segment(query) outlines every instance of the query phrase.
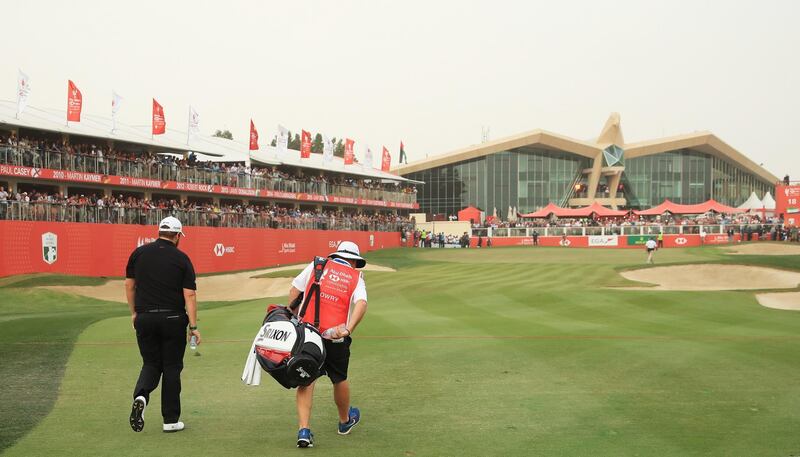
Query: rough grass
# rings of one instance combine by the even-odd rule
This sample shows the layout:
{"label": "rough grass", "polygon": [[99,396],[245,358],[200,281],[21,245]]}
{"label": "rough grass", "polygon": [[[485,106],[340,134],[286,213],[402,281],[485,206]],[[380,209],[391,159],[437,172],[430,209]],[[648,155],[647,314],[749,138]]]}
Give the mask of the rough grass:
{"label": "rough grass", "polygon": [[[637,250],[595,250],[530,248],[484,250],[398,250],[369,253],[369,260],[396,268],[397,273],[368,276],[370,307],[366,320],[354,336],[351,376],[354,403],[363,409],[363,422],[347,437],[336,436],[330,384],[319,384],[312,423],[316,440],[315,455],[388,456],[464,455],[667,456],[785,456],[800,453],[797,437],[800,385],[796,383],[800,314],[760,307],[750,292],[686,292],[606,290],[621,280],[615,269],[643,265],[645,255]],[[293,451],[296,433],[293,395],[265,377],[261,387],[244,387],[238,379],[250,341],[263,315],[265,299],[200,312],[205,343],[200,357],[187,357],[183,380],[183,419],[189,428],[178,435],[163,435],[159,429],[158,395],[153,395],[144,433],[134,434],[127,425],[131,391],[140,363],[127,316],[96,321],[82,332],[69,361],[55,406],[39,426],[6,452],[10,455],[164,455],[194,452],[203,455],[280,455]],[[713,248],[659,250],[657,262],[726,262],[730,260]],[[34,325],[9,336],[8,342],[46,329]],[[37,300],[39,291],[15,290],[21,303]],[[7,412],[15,413],[26,404],[16,400]],[[62,296],[64,310],[76,306]],[[88,307],[109,306],[85,301]],[[798,268],[790,259],[783,267]],[[84,322],[68,323],[79,330]]]}

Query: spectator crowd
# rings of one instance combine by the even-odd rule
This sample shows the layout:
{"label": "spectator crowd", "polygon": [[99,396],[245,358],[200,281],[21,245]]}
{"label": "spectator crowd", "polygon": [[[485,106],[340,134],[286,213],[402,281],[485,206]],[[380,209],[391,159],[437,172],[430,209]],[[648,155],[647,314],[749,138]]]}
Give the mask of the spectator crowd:
{"label": "spectator crowd", "polygon": [[201,161],[193,151],[184,156],[172,154],[160,154],[144,151],[124,151],[75,139],[70,142],[28,137],[19,138],[13,134],[0,131],[0,163],[32,167],[70,170],[112,175],[228,186],[355,197],[411,203],[416,201],[416,189],[413,185],[397,182],[384,182],[380,179],[358,178],[346,175],[300,168],[272,166],[268,167],[249,166],[243,162],[229,162]]}
{"label": "spectator crowd", "polygon": [[151,200],[130,196],[104,196],[80,194],[66,195],[35,191],[29,192],[10,192],[0,185],[0,219],[42,221],[144,224],[154,224],[167,215],[174,215],[190,226],[288,228],[396,231],[408,231],[414,225],[410,220],[399,215],[352,213],[340,211],[304,211],[272,204],[251,204],[245,203],[223,205],[207,202],[166,199]]}

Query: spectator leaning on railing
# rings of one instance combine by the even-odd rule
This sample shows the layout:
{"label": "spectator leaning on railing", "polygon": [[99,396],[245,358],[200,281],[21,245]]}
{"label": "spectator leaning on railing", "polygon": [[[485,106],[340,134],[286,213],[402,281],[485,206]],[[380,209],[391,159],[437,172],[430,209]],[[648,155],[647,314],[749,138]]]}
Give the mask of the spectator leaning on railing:
{"label": "spectator leaning on railing", "polygon": [[190,225],[211,226],[316,229],[399,231],[410,227],[414,224],[406,218],[398,215],[347,213],[340,211],[304,211],[267,204],[251,204],[219,205],[207,203],[160,199],[155,201],[122,195],[105,197],[96,195],[75,194],[68,196],[31,191],[15,193],[6,197],[6,201],[12,201],[0,208],[0,218],[18,220],[55,221],[139,224],[151,224],[167,215],[178,214]]}
{"label": "spectator leaning on railing", "polygon": [[410,201],[402,195],[416,193],[416,187],[403,183],[383,183],[379,180],[366,180],[340,175],[325,176],[324,172],[306,175],[302,169],[282,170],[275,167],[268,168],[248,167],[242,162],[200,162],[193,152],[186,158],[168,154],[155,154],[151,152],[120,151],[110,147],[105,148],[86,140],[75,138],[73,144],[66,141],[59,144],[50,140],[39,138],[18,138],[13,134],[0,141],[0,162],[16,165],[61,169],[125,176],[139,177],[251,188],[255,187],[273,190],[353,196],[346,188],[377,191],[370,199]]}

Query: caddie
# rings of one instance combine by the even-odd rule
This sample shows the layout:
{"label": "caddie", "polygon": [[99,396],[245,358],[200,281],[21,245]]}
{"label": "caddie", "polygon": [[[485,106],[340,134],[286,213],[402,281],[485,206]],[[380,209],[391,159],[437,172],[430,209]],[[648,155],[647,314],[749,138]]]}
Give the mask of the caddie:
{"label": "caddie", "polygon": [[[359,269],[366,265],[366,261],[361,257],[358,245],[349,241],[342,241],[336,251],[328,255],[319,286],[319,314],[320,330],[326,338],[324,342],[327,355],[322,370],[329,377],[333,384],[333,395],[338,411],[339,421],[337,433],[341,435],[349,434],[352,428],[360,422],[360,410],[350,405],[350,387],[347,379],[350,354],[351,336],[366,313],[367,307],[367,295],[365,283]],[[302,321],[313,323],[315,318],[314,302],[316,294],[309,295],[314,278],[312,261],[292,282],[292,286],[289,292],[289,303],[297,303],[297,299],[303,292],[305,299],[292,311],[299,315],[303,307],[307,307]],[[313,447],[313,435],[310,429],[310,420],[312,405],[314,384],[298,388],[296,396],[299,429],[297,443],[300,448]]]}

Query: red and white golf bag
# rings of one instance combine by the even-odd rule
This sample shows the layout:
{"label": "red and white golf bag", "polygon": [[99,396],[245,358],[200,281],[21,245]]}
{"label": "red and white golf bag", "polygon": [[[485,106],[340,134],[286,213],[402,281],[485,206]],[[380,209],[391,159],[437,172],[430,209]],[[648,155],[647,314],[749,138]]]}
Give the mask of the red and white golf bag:
{"label": "red and white golf bag", "polygon": [[[319,284],[327,259],[317,257],[314,261],[314,282],[306,297],[299,296],[291,308],[296,308],[302,298],[304,302],[299,316],[295,316],[286,306],[270,305],[262,326],[254,341],[252,350],[242,378],[247,384],[259,384],[260,378],[253,375],[253,355],[260,366],[278,382],[287,389],[309,385],[320,376],[326,355],[323,339],[318,329],[320,310]],[[313,325],[301,321],[312,297],[315,301],[315,316]]]}

